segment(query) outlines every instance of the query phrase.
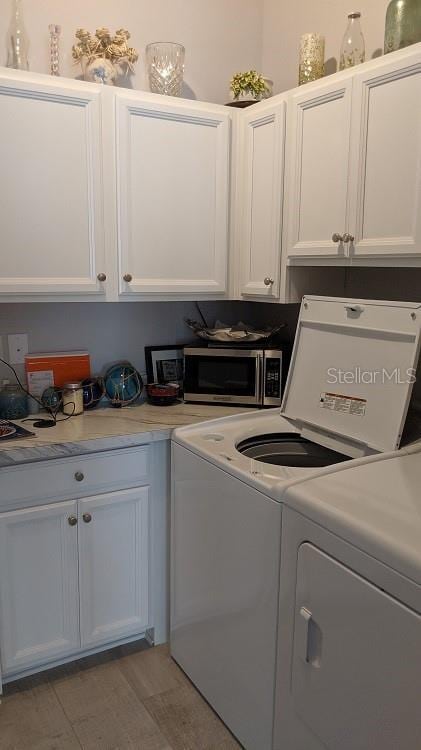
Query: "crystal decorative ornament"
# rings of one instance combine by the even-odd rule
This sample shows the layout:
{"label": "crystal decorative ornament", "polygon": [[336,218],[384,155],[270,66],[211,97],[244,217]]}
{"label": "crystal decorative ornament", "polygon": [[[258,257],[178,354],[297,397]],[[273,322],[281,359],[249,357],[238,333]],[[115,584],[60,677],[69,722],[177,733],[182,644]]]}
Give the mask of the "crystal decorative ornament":
{"label": "crystal decorative ornament", "polygon": [[60,76],[59,65],[60,61],[59,56],[59,43],[61,31],[60,25],[52,24],[49,25],[50,41],[50,74],[54,76]]}
{"label": "crystal decorative ornament", "polygon": [[301,36],[300,44],[299,67],[299,85],[320,79],[324,76],[325,37],[317,33],[307,33]]}
{"label": "crystal decorative ornament", "polygon": [[184,72],[185,50],[184,46],[180,44],[171,42],[158,42],[147,45],[146,50],[146,60],[149,80],[150,92],[171,96],[181,96]]}

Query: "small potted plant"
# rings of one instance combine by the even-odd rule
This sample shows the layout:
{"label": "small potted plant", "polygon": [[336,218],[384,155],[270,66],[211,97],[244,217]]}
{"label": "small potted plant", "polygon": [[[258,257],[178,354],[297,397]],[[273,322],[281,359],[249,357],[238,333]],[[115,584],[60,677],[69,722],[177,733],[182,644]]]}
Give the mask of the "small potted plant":
{"label": "small potted plant", "polygon": [[230,82],[230,90],[233,100],[230,104],[231,106],[244,107],[248,106],[267,97],[271,96],[272,81],[266,78],[255,70],[251,70],[243,73],[238,73],[233,76]]}

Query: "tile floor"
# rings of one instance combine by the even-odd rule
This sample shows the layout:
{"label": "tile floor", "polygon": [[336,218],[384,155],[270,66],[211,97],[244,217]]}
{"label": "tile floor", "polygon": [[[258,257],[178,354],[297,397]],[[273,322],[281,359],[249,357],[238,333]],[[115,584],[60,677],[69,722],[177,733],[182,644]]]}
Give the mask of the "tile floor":
{"label": "tile floor", "polygon": [[167,646],[149,648],[143,640],[68,664],[6,686],[0,707],[0,750],[149,750],[239,750],[240,746],[217,716],[170,657]]}

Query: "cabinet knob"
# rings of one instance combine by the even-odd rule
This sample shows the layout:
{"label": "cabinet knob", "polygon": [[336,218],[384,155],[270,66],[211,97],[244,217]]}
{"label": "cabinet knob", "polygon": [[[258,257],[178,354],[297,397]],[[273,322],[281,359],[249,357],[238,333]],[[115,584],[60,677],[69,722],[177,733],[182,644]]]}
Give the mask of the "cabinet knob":
{"label": "cabinet knob", "polygon": [[128,283],[130,283],[131,282],[133,277],[132,276],[132,275],[128,273],[123,276],[123,280]]}
{"label": "cabinet knob", "polygon": [[274,279],[270,277],[265,277],[264,280],[264,285],[267,286],[272,286],[274,283]]}
{"label": "cabinet knob", "polygon": [[83,515],[82,517],[84,522],[86,523],[90,523],[92,519],[92,515],[89,513],[83,513]]}
{"label": "cabinet knob", "polygon": [[75,475],[75,480],[78,482],[82,482],[84,479],[84,475],[82,472],[78,471],[76,471],[74,477]]}
{"label": "cabinet knob", "polygon": [[105,273],[98,273],[97,278],[99,282],[105,282],[107,277]]}
{"label": "cabinet knob", "polygon": [[348,233],[345,233],[343,236],[343,242],[346,243],[353,243],[355,238],[354,236]]}
{"label": "cabinet knob", "polygon": [[76,516],[74,515],[72,515],[68,517],[68,522],[70,526],[74,526],[77,525],[78,520]]}
{"label": "cabinet knob", "polygon": [[335,243],[339,243],[344,241],[344,236],[341,235],[337,233],[334,233],[332,236],[332,241]]}

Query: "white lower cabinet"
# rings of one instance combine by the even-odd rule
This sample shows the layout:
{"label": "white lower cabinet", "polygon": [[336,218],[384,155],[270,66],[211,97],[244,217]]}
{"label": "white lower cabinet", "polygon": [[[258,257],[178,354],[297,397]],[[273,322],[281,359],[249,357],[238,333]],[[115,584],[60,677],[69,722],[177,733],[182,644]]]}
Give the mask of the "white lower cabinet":
{"label": "white lower cabinet", "polygon": [[77,501],[70,501],[0,514],[0,635],[1,665],[3,674],[19,671],[50,660],[64,657],[79,647],[78,564]]}
{"label": "white lower cabinet", "polygon": [[137,633],[148,626],[148,521],[149,487],[143,487],[84,499],[79,502],[79,569],[81,646],[85,648]]}
{"label": "white lower cabinet", "polygon": [[144,632],[148,626],[149,536],[149,487],[140,487],[90,497],[8,512],[0,513],[0,636],[1,670],[4,676],[21,673],[87,650]]}

